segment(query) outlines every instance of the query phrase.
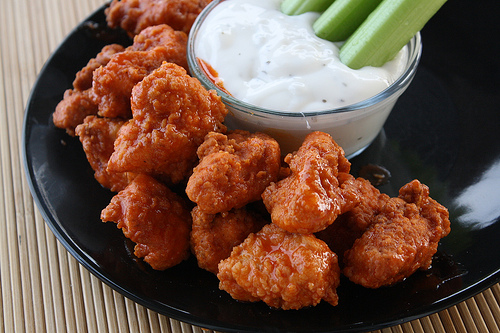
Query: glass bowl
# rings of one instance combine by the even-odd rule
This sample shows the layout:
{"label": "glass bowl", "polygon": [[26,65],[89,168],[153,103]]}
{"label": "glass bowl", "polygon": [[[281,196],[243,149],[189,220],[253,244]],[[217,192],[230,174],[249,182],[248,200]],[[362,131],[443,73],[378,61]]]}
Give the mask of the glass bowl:
{"label": "glass bowl", "polygon": [[353,157],[363,151],[373,141],[380,131],[399,97],[408,87],[415,75],[421,56],[422,47],[420,33],[416,34],[407,45],[408,55],[405,69],[399,78],[392,83],[389,87],[377,94],[360,102],[343,107],[319,111],[301,112],[289,112],[264,108],[245,102],[234,97],[216,85],[202,67],[196,55],[195,41],[206,17],[222,0],[215,0],[208,5],[198,17],[190,31],[187,50],[190,73],[200,81],[205,88],[216,90],[229,111],[224,123],[230,129],[240,129],[252,132],[263,132],[269,134],[279,142],[283,155],[296,150],[302,143],[305,136],[312,131],[322,131],[330,134],[333,138],[344,150],[347,157]]}

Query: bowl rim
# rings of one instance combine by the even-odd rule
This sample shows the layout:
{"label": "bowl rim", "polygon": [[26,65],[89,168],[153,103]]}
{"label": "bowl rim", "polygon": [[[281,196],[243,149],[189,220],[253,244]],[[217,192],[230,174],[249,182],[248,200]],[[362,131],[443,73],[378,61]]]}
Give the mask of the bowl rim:
{"label": "bowl rim", "polygon": [[226,0],[214,0],[202,10],[194,22],[188,36],[187,53],[187,58],[190,74],[199,80],[207,89],[216,91],[218,95],[222,98],[223,102],[232,108],[250,115],[255,116],[306,117],[310,117],[351,112],[364,109],[370,106],[375,105],[404,90],[402,89],[410,83],[415,75],[422,53],[422,41],[420,32],[417,32],[406,45],[408,48],[408,60],[409,64],[406,69],[392,84],[382,91],[362,101],[345,106],[332,109],[310,111],[294,112],[265,108],[237,99],[216,85],[206,74],[200,67],[195,52],[195,39],[202,23],[209,13],[220,3]]}

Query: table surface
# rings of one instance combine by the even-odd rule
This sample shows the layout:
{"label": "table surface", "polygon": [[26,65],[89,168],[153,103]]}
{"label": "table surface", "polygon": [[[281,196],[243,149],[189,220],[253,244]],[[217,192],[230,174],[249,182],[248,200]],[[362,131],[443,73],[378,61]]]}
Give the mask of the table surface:
{"label": "table surface", "polygon": [[[23,116],[30,91],[43,64],[67,34],[82,20],[106,2],[102,0],[37,0],[0,0],[0,7],[0,174],[0,292],[1,296],[0,309],[0,331],[6,332],[201,332],[202,328],[183,323],[152,311],[124,297],[100,281],[77,262],[58,241],[44,222],[33,201],[23,170],[21,153]],[[500,322],[500,285],[497,284],[476,296],[445,310],[423,318],[382,330],[388,332],[499,332]]]}

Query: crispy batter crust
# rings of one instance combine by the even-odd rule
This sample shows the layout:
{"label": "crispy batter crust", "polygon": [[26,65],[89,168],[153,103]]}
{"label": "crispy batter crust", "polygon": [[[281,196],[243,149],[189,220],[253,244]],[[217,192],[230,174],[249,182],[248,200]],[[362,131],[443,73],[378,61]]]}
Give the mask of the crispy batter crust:
{"label": "crispy batter crust", "polygon": [[339,262],[342,266],[343,256],[345,251],[351,248],[355,240],[360,237],[373,222],[373,217],[379,213],[382,208],[389,199],[388,195],[382,193],[367,180],[360,178],[356,178],[353,185],[358,193],[360,200],[359,204],[349,211],[339,216],[334,223],[324,230],[317,233],[316,236],[326,242],[329,246],[339,257]]}
{"label": "crispy batter crust", "polygon": [[82,124],[78,125],[76,129],[76,134],[81,142],[88,161],[94,172],[95,179],[104,187],[109,189],[114,192],[119,192],[125,188],[135,176],[135,174],[126,172],[112,172],[107,170],[109,158],[114,150],[114,142],[116,139],[118,131],[125,122],[125,120],[104,118],[92,115],[87,117]]}
{"label": "crispy batter crust", "polygon": [[93,102],[98,105],[99,115],[111,118],[119,117],[127,119],[131,117],[131,105],[130,100],[133,87],[153,71],[160,67],[163,62],[171,62],[187,68],[186,52],[187,36],[184,32],[175,31],[167,25],[160,25],[147,28],[134,38],[134,44],[122,52],[113,55],[107,64],[96,69],[93,74],[92,95]]}
{"label": "crispy batter crust", "polygon": [[117,227],[121,229],[126,237],[136,243],[134,254],[138,257],[143,259],[155,270],[163,270],[176,265],[189,257],[189,235],[191,227],[191,218],[189,209],[183,199],[168,189],[165,185],[146,175],[138,175],[126,188],[113,197],[110,203],[101,213],[102,222],[112,221],[117,223]]}
{"label": "crispy batter crust", "polygon": [[220,281],[219,287],[229,293],[235,299],[245,301],[263,301],[271,307],[286,309],[296,309],[317,305],[322,299],[333,305],[337,305],[338,301],[336,289],[339,284],[340,272],[337,261],[337,257],[324,242],[311,235],[292,234],[272,224],[268,224],[258,234],[252,234],[240,245],[235,247],[230,257],[220,262],[218,277]]}
{"label": "crispy batter crust", "polygon": [[162,24],[167,24],[176,30],[182,31],[188,34],[197,16],[202,10],[212,0],[117,0],[113,0],[109,7],[105,10],[106,18],[109,26],[113,28],[120,27],[126,31],[131,36],[137,35],[147,27]]}
{"label": "crispy batter crust", "polygon": [[187,75],[186,71],[180,66],[170,63],[164,63],[161,67],[154,71],[134,87],[132,94],[132,102],[133,118],[120,129],[115,145],[115,150],[110,159],[108,169],[114,171],[144,173],[162,176],[172,183],[177,183],[189,177],[197,161],[196,149],[203,142],[205,135],[212,131],[225,131],[226,127],[222,123],[227,111],[219,96],[213,91],[208,91],[201,85],[199,81]]}
{"label": "crispy batter crust", "polygon": [[343,271],[350,280],[369,288],[376,288],[393,284],[411,275],[418,269],[427,269],[432,261],[432,256],[436,253],[439,240],[450,232],[450,223],[447,209],[429,197],[429,188],[418,181],[414,180],[401,188],[399,196],[388,200],[365,233],[355,241],[353,247],[345,253],[344,259],[346,266]]}
{"label": "crispy batter crust", "polygon": [[260,200],[262,193],[271,182],[277,181],[280,169],[281,157],[279,145],[276,140],[263,133],[251,133],[244,131],[233,131],[227,135],[213,132],[207,135],[197,151],[200,160],[189,180],[186,188],[186,192],[191,200],[196,203],[205,212],[211,214],[228,211],[234,208],[240,208],[253,201]]}
{"label": "crispy batter crust", "polygon": [[307,234],[323,230],[335,221],[338,216],[356,206],[359,201],[356,189],[353,185],[354,178],[349,174],[350,164],[344,155],[343,151],[328,134],[320,132],[313,132],[306,137],[302,145],[296,153],[287,155],[285,161],[290,165],[291,175],[277,183],[271,184],[262,195],[263,200],[272,217],[273,222],[287,231]]}
{"label": "crispy batter crust", "polygon": [[220,261],[229,257],[234,246],[241,244],[250,233],[258,232],[267,222],[264,218],[249,208],[245,207],[218,214],[208,214],[202,211],[199,207],[195,207],[192,211],[193,224],[191,235],[191,247],[192,251],[196,257],[199,267],[216,274],[218,273],[218,265]]}

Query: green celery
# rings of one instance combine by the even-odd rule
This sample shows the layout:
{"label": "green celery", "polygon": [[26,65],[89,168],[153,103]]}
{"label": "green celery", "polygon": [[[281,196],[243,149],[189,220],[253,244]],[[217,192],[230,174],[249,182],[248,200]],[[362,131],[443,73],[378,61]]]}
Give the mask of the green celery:
{"label": "green celery", "polygon": [[336,0],[328,8],[313,24],[313,28],[317,36],[324,39],[335,42],[344,41],[357,29],[373,10],[379,5],[382,0]]}
{"label": "green celery", "polygon": [[428,21],[441,7],[447,0],[383,0],[379,6],[375,9],[361,25],[347,40],[340,50],[340,58],[343,63],[353,69],[357,69],[367,66],[371,66],[380,67],[393,58]]}
{"label": "green celery", "polygon": [[281,5],[281,11],[288,15],[297,15],[312,11],[315,12],[322,12],[327,9],[334,0],[284,0]]}

